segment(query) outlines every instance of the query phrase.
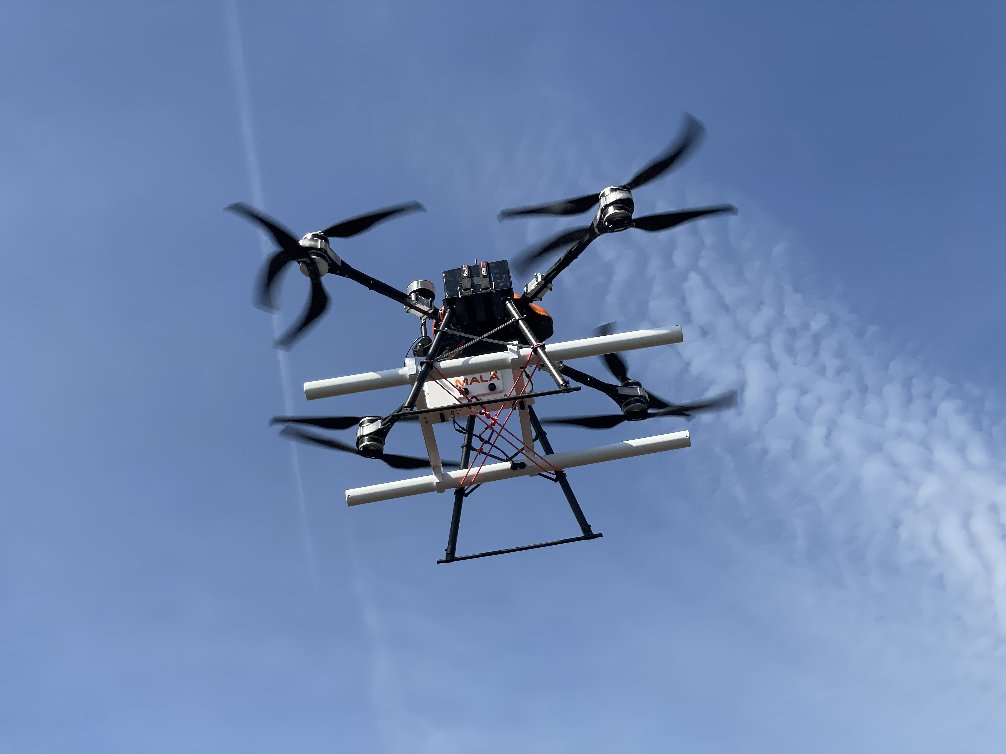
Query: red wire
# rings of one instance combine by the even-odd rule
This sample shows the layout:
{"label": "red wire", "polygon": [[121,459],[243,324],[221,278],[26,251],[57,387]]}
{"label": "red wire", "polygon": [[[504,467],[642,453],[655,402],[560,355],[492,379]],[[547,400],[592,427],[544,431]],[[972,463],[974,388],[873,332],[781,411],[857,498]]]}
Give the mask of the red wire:
{"label": "red wire", "polygon": [[[553,471],[557,470],[546,459],[535,451],[524,447],[523,439],[507,429],[506,425],[516,409],[516,401],[512,400],[514,391],[521,380],[519,376],[503,400],[503,404],[492,417],[484,406],[474,415],[483,422],[492,434],[483,440],[476,452],[476,459],[483,455],[482,461],[471,477],[471,484],[476,483],[479,474],[489,458],[489,452],[485,451],[486,445],[490,444],[490,449],[502,452],[498,444],[499,439],[504,440],[515,449],[519,451],[542,471]],[[525,384],[519,395],[522,395],[533,387],[532,376],[538,369],[538,365],[534,365],[530,374],[528,368],[534,351],[528,353],[528,357],[520,370],[520,376],[525,377]],[[463,486],[468,483],[472,464],[470,464],[459,486]],[[434,362],[433,367],[442,380],[449,380]],[[512,404],[505,418],[500,423],[499,418],[508,403]],[[459,396],[447,392],[461,406],[465,405]],[[518,442],[503,437],[504,432]]]}

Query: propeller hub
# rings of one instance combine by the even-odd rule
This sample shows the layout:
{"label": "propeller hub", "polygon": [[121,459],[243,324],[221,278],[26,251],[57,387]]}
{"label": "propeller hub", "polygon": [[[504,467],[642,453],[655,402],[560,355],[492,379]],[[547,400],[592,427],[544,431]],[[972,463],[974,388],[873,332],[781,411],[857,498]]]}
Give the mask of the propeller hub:
{"label": "propeller hub", "polygon": [[298,243],[302,247],[308,249],[314,249],[325,252],[331,251],[330,245],[327,237],[321,231],[315,231],[305,234]]}
{"label": "propeller hub", "polygon": [[593,223],[600,233],[624,231],[631,226],[634,207],[631,191],[623,187],[607,187],[599,194],[599,206]]}

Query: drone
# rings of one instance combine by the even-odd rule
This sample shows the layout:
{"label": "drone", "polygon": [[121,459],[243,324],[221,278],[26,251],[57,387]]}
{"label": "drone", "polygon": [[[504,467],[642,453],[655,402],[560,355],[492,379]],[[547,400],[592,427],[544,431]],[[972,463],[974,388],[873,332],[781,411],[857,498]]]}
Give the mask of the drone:
{"label": "drone", "polygon": [[[322,317],[331,302],[321,279],[327,275],[347,278],[396,303],[420,319],[419,332],[401,367],[306,382],[303,394],[310,400],[388,389],[408,389],[404,401],[387,414],[362,416],[273,416],[282,437],[380,462],[399,470],[430,469],[428,475],[345,490],[347,505],[351,506],[432,492],[453,491],[454,503],[443,564],[599,538],[603,534],[593,531],[570,484],[566,469],[688,447],[692,443],[687,429],[586,449],[556,453],[544,425],[563,425],[595,430],[609,430],[624,423],[671,417],[683,418],[736,406],[736,390],[682,405],[666,401],[631,377],[622,352],[683,342],[681,327],[615,332],[614,322],[599,326],[589,338],[549,343],[554,331],[552,315],[538,303],[552,288],[552,282],[598,238],[632,229],[657,233],[700,218],[738,213],[734,205],[724,204],[635,217],[634,192],[667,172],[698,146],[705,129],[694,117],[686,115],[683,129],[671,146],[625,183],[572,199],[502,210],[497,219],[539,216],[573,216],[595,209],[591,223],[562,232],[515,257],[514,268],[526,278],[534,266],[558,255],[544,273],[535,271],[523,288],[516,289],[508,260],[474,262],[443,271],[442,302],[436,306],[436,288],[430,280],[415,280],[402,290],[360,271],[332,250],[332,239],[347,240],[385,221],[425,209],[419,202],[403,203],[343,221],[297,239],[290,231],[252,207],[239,202],[226,208],[260,225],[279,246],[263,265],[256,289],[257,305],[274,312],[276,284],[285,268],[295,264],[310,281],[310,297],[300,318],[275,344],[288,349]],[[558,484],[580,529],[579,536],[470,554],[456,553],[464,500],[485,483],[524,476],[538,477]],[[603,394],[618,410],[587,416],[540,418],[533,407],[539,399],[580,391],[584,387]],[[418,424],[428,453],[425,458],[389,453],[385,449],[393,429],[400,423]],[[449,423],[462,438],[460,461],[442,459],[435,428]],[[614,382],[604,380],[568,365],[570,361],[598,356]],[[357,428],[354,444],[308,429],[337,431]]]}

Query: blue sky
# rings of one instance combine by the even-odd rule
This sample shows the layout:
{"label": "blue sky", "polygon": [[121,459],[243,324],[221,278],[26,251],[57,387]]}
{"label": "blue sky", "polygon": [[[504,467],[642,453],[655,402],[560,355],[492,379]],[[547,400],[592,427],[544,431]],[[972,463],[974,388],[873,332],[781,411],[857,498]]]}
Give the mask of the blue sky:
{"label": "blue sky", "polygon": [[[0,453],[0,750],[14,752],[558,752],[1001,751],[1006,653],[1006,493],[1002,278],[1004,161],[1002,4],[972,1],[949,6],[854,2],[827,9],[800,3],[517,3],[499,6],[387,3],[9,3],[0,32],[3,229],[4,416]],[[691,449],[575,471],[570,478],[601,541],[446,567],[434,564],[445,544],[451,500],[433,495],[346,509],[343,490],[391,478],[384,466],[286,444],[266,423],[282,412],[380,413],[401,400],[389,392],[306,404],[299,387],[306,380],[396,366],[414,336],[415,319],[344,280],[328,281],[334,311],[284,358],[269,344],[301,307],[303,279],[285,278],[278,324],[250,304],[262,248],[255,229],[221,208],[249,200],[300,232],[396,202],[421,200],[429,211],[387,224],[336,249],[354,265],[400,286],[472,259],[505,258],[569,223],[558,220],[495,222],[499,208],[570,196],[625,179],[671,140],[687,110],[707,124],[707,141],[683,168],[636,194],[639,213],[732,201],[742,212],[660,235],[601,238],[545,299],[565,340],[614,318],[625,328],[682,324],[685,343],[629,359],[653,390],[678,401],[743,385],[738,410],[693,421]],[[520,480],[486,486],[465,510],[462,551],[575,534],[575,523],[552,486]],[[542,415],[608,409],[601,398],[583,393],[540,405]],[[605,436],[556,430],[557,448],[587,447]],[[418,451],[420,441],[405,430],[392,436],[395,451]]]}

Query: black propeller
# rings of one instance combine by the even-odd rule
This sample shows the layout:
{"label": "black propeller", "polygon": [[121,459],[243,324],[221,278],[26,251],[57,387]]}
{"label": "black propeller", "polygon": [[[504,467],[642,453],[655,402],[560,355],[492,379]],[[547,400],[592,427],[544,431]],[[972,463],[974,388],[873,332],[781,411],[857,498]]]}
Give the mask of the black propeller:
{"label": "black propeller", "polygon": [[[334,430],[341,430],[356,426],[366,417],[360,416],[338,416],[320,417],[298,416],[279,416],[270,418],[270,425],[279,424],[296,424]],[[403,416],[398,420],[411,420],[417,417]]]}
{"label": "black propeller", "polygon": [[384,220],[400,214],[419,211],[425,212],[425,207],[418,202],[413,201],[393,206],[367,214],[345,220],[330,226],[322,232],[327,238],[336,238],[345,239],[358,235]]}
{"label": "black propeller", "polygon": [[285,424],[298,424],[333,430],[343,430],[357,425],[366,417],[354,416],[343,416],[321,417],[292,416],[290,417],[279,416],[270,418],[270,426],[278,423]]}
{"label": "black propeller", "polygon": [[[737,214],[738,210],[734,205],[723,204],[655,214],[631,219],[629,227],[649,232],[663,231],[702,217],[719,214]],[[543,243],[528,250],[514,259],[517,270],[527,271],[531,264],[560,250],[568,247],[595,232],[591,225],[561,232]]]}
{"label": "black propeller", "polygon": [[[620,405],[627,400],[628,396],[619,392],[619,387],[626,387],[630,386],[641,387],[639,382],[629,377],[627,363],[618,353],[610,353],[601,357],[607,369],[618,381],[619,385],[608,383],[563,364],[561,372],[572,379],[607,395]],[[646,393],[648,408],[663,409],[673,407],[670,403],[644,389]],[[605,336],[611,334],[615,323],[609,322],[596,328],[594,332],[595,336]]]}
{"label": "black propeller", "polygon": [[[292,426],[285,426],[279,434],[290,439],[316,445],[330,449],[349,453],[363,457],[354,445],[306,432]],[[382,461],[390,467],[398,469],[418,469],[431,467],[430,460],[416,457],[385,453],[375,459]],[[443,467],[458,468],[461,464],[451,461],[442,461]]]}
{"label": "black propeller", "polygon": [[673,405],[632,417],[623,413],[591,416],[565,417],[541,420],[543,424],[550,424],[579,426],[592,429],[609,429],[627,421],[637,421],[646,419],[675,416],[691,419],[694,414],[709,411],[717,411],[735,406],[737,401],[737,391],[729,391],[698,402]]}
{"label": "black propeller", "polygon": [[[676,141],[664,152],[630,179],[623,187],[631,191],[649,183],[665,173],[697,146],[704,133],[704,126],[691,115],[686,114],[684,126]],[[586,212],[599,202],[599,193],[594,193],[567,200],[503,210],[497,215],[500,220],[513,217],[536,215],[573,215]]]}
{"label": "black propeller", "polygon": [[[329,299],[321,282],[322,272],[310,254],[311,250],[302,246],[288,230],[260,212],[242,203],[234,203],[225,208],[250,219],[265,228],[280,247],[264,264],[257,287],[257,302],[260,307],[270,311],[274,310],[273,287],[280,274],[286,266],[292,263],[303,262],[311,280],[311,297],[307,307],[298,322],[276,342],[278,347],[287,348],[328,309]],[[409,202],[343,221],[333,225],[321,232],[326,238],[349,238],[365,231],[381,221],[400,214],[416,211],[424,211],[424,207],[417,202]]]}
{"label": "black propeller", "polygon": [[[631,383],[640,384],[631,379],[628,374],[628,367],[623,357],[617,353],[609,353],[601,357],[607,369],[623,386]],[[661,409],[672,407],[669,403],[647,390],[649,399],[648,407]],[[615,322],[608,322],[596,328],[594,332],[595,336],[605,336],[613,333]]]}
{"label": "black propeller", "polygon": [[[620,383],[625,384],[629,379],[627,366],[623,358],[617,353],[606,354],[601,357],[606,366],[609,371]],[[606,336],[612,334],[615,322],[609,322],[595,328],[594,333],[595,336]]]}
{"label": "black propeller", "polygon": [[283,335],[276,342],[277,348],[288,349],[299,336],[306,332],[310,325],[317,321],[326,310],[329,303],[329,298],[321,280],[322,274],[315,260],[309,257],[303,261],[309,273],[311,288],[311,295],[307,305],[298,321]]}

